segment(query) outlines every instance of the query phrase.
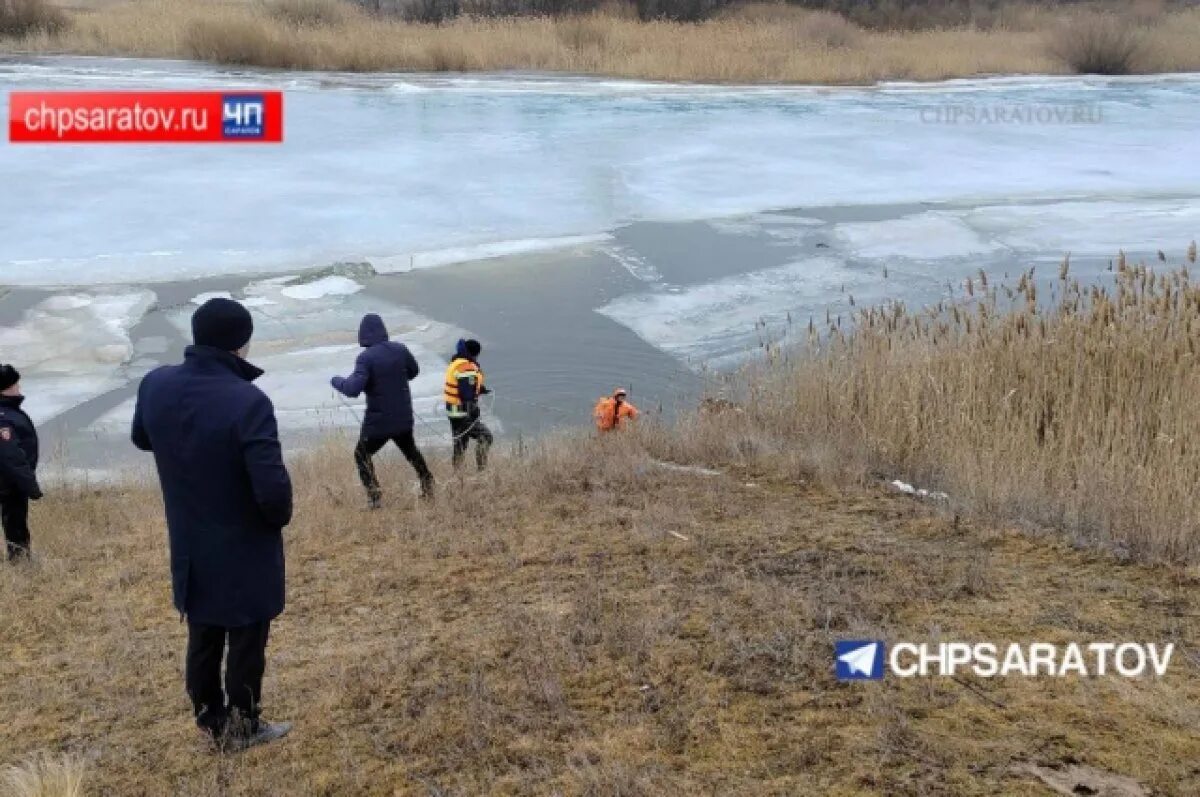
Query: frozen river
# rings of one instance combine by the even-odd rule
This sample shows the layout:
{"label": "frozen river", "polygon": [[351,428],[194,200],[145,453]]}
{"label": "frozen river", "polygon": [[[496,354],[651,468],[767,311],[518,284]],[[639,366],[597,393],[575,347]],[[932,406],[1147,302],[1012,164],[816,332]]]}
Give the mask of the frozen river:
{"label": "frozen river", "polygon": [[167,61],[56,58],[0,61],[0,89],[16,89],[265,87],[285,90],[285,144],[272,147],[1,146],[0,158],[0,360],[16,362],[29,376],[30,409],[83,465],[97,466],[127,422],[131,386],[146,368],[178,357],[193,297],[216,290],[249,300],[258,314],[257,359],[289,435],[354,424],[353,413],[329,394],[327,377],[350,368],[357,315],[379,310],[428,367],[419,387],[427,436],[443,435],[434,399],[448,347],[463,332],[479,335],[498,390],[496,413],[508,434],[586,420],[590,402],[618,382],[631,382],[642,405],[671,407],[697,390],[696,367],[735,363],[762,338],[761,321],[782,336],[786,319],[844,311],[851,293],[861,302],[893,296],[927,302],[979,267],[998,274],[1060,259],[1068,250],[1080,269],[1095,271],[1121,248],[1135,255],[1182,251],[1200,230],[1200,77],[1108,78],[1011,78],[855,89],[689,86],[546,76],[331,75],[235,71]]}

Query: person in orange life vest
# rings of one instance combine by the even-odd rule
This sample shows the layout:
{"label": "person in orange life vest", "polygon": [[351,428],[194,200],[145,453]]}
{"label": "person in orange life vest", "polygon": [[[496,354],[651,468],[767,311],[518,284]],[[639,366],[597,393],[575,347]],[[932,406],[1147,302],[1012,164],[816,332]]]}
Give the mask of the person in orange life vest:
{"label": "person in orange life vest", "polygon": [[460,340],[445,374],[443,397],[451,427],[453,442],[452,464],[456,470],[461,466],[467,447],[473,438],[476,442],[476,461],[478,470],[486,468],[488,451],[493,442],[493,435],[482,421],[478,398],[491,392],[486,386],[483,372],[477,361],[482,349],[481,344],[476,340]]}
{"label": "person in orange life vest", "polygon": [[598,430],[602,432],[612,431],[621,427],[627,421],[633,421],[640,415],[636,407],[627,401],[627,391],[623,388],[617,388],[612,396],[603,398],[596,405],[594,414]]}

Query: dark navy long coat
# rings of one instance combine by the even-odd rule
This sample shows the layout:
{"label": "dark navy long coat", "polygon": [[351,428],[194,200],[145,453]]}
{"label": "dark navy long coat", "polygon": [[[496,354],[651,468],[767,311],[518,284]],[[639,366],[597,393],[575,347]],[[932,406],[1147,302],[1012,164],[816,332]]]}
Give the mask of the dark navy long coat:
{"label": "dark navy long coat", "polygon": [[273,619],[283,611],[285,600],[285,571],[282,532],[292,516],[292,485],[282,457],[273,405],[266,395],[251,382],[263,372],[231,353],[204,346],[190,346],[181,365],[160,367],[147,375],[139,387],[131,437],[137,448],[153,452],[163,493],[170,543],[170,559],[175,607],[192,622],[236,628]]}

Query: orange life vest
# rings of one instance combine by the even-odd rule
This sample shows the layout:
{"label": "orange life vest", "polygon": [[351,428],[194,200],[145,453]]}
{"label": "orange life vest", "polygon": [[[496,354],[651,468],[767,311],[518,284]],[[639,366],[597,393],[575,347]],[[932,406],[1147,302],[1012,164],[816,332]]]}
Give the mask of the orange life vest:
{"label": "orange life vest", "polygon": [[447,412],[450,417],[465,417],[468,413],[464,408],[459,386],[460,380],[465,379],[474,386],[474,398],[476,402],[484,389],[484,375],[478,364],[468,358],[456,357],[450,363],[445,374],[443,398],[447,408]]}

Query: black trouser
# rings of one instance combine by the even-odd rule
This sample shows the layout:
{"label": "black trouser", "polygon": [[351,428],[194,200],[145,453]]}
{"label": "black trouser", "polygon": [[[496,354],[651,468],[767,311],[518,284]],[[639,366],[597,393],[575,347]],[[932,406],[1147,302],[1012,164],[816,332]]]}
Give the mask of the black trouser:
{"label": "black trouser", "polygon": [[460,467],[469,443],[473,438],[476,442],[476,460],[478,469],[483,470],[487,463],[488,451],[493,442],[493,435],[481,419],[478,413],[470,416],[462,417],[450,417],[450,421],[453,440],[452,464],[456,469]]}
{"label": "black trouser", "polygon": [[[262,681],[265,668],[265,653],[271,621],[241,627],[229,628],[188,622],[189,631],[186,666],[186,687],[193,704],[197,725],[215,736],[220,736],[225,730],[232,711],[236,708],[240,719],[249,724],[242,730],[252,733],[257,730],[260,709]],[[221,677],[223,657],[225,661],[224,690]],[[228,656],[224,652],[228,640]]]}
{"label": "black trouser", "polygon": [[372,457],[390,440],[396,444],[419,477],[424,493],[432,489],[433,477],[421,453],[416,445],[412,431],[408,431],[391,437],[361,437],[355,449],[355,458],[360,478],[370,497],[376,500],[382,493],[376,474]]}
{"label": "black trouser", "polygon": [[25,495],[10,495],[0,498],[0,522],[3,526],[8,561],[13,561],[29,555],[30,549],[30,534],[27,523],[29,500]]}

